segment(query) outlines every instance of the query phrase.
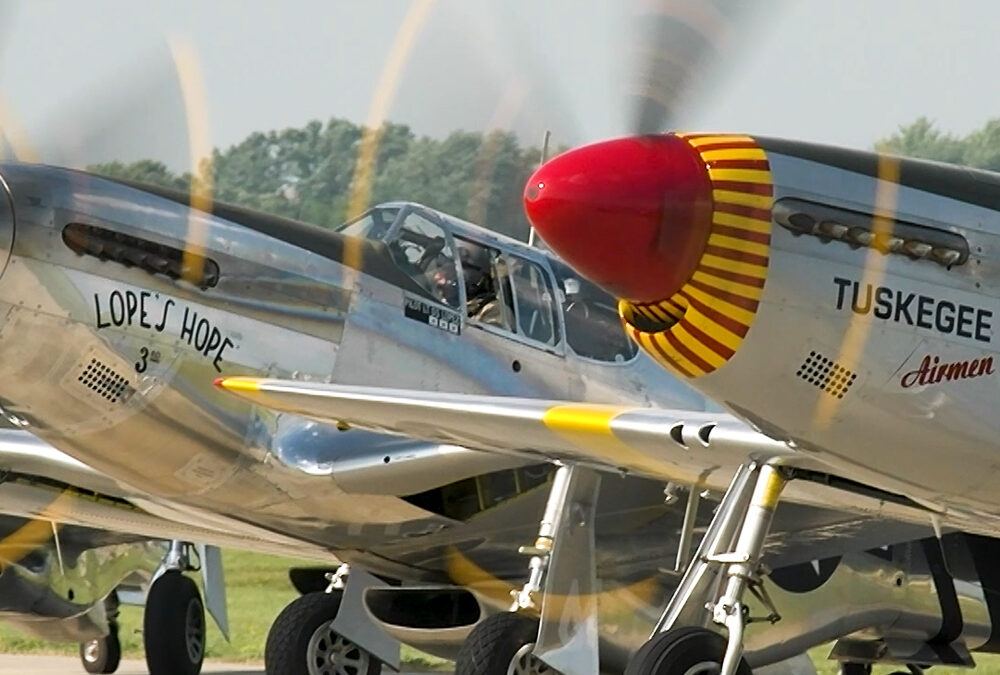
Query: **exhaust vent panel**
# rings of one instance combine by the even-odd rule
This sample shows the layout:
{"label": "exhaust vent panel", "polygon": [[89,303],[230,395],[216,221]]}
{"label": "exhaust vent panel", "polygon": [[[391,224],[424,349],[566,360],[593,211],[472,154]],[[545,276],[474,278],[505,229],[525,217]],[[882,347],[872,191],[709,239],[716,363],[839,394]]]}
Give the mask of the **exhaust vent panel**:
{"label": "exhaust vent panel", "polygon": [[92,358],[89,363],[80,374],[77,379],[80,383],[105,399],[113,403],[124,400],[126,391],[128,387],[128,380],[113,369],[96,358]]}
{"label": "exhaust vent panel", "polygon": [[811,351],[797,371],[796,375],[801,379],[814,386],[839,399],[843,399],[857,378],[857,374],[843,366],[815,351]]}

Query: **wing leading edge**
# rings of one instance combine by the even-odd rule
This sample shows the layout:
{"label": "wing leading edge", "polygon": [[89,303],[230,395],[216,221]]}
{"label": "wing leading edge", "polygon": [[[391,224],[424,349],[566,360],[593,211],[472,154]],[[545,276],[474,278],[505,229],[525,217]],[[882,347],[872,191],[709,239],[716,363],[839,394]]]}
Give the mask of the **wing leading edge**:
{"label": "wing leading edge", "polygon": [[[457,445],[492,452],[579,463],[605,470],[689,483],[719,482],[724,487],[736,466],[754,455],[795,454],[785,444],[769,439],[727,414],[572,403],[532,399],[452,394],[306,382],[234,377],[217,379],[216,384],[231,393],[272,410],[299,415],[330,424],[346,424],[377,431]],[[721,470],[717,480],[708,480]]]}
{"label": "wing leading edge", "polygon": [[215,380],[218,386],[240,397],[273,410],[307,417],[329,424],[346,424],[367,429],[504,454],[580,463],[607,471],[630,473],[651,478],[725,488],[737,465],[756,455],[795,455],[788,446],[759,434],[729,414],[677,410],[649,409],[494,396],[478,396],[282,380],[231,377]]}
{"label": "wing leading edge", "polygon": [[[217,386],[239,397],[275,411],[306,417],[331,425],[343,424],[380,432],[463,446],[471,449],[550,461],[573,462],[612,472],[630,474],[724,491],[738,466],[753,458],[766,457],[825,474],[824,467],[808,456],[757,431],[730,414],[697,411],[639,408],[508,397],[455,394],[260,378],[230,377],[216,380]],[[821,482],[793,481],[786,490],[786,499],[800,503],[927,524],[932,512],[918,504],[871,491],[845,489]],[[937,513],[946,524],[977,532],[967,514]]]}

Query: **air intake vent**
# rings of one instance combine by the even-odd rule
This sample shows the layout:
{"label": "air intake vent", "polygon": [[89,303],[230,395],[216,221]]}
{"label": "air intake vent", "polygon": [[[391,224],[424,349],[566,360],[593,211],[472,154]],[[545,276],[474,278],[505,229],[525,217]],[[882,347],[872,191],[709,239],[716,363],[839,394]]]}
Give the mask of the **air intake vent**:
{"label": "air intake vent", "polygon": [[809,383],[840,399],[844,398],[849,389],[857,378],[857,374],[827,358],[815,351],[811,351],[809,355],[797,371],[797,376]]}
{"label": "air intake vent", "polygon": [[91,225],[70,222],[63,230],[63,242],[77,254],[94,256],[102,260],[110,260],[128,267],[138,267],[152,274],[161,274],[174,279],[183,279],[204,289],[215,286],[219,279],[219,266],[213,259],[189,253],[186,257],[182,250],[119,232]]}
{"label": "air intake vent", "polygon": [[79,382],[114,404],[124,398],[128,385],[128,380],[97,359],[92,359],[88,365],[78,377]]}

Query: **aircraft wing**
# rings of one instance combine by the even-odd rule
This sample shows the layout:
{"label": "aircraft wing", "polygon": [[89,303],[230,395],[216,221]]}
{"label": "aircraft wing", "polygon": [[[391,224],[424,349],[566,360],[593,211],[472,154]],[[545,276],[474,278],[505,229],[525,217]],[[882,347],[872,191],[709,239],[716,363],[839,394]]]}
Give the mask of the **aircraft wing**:
{"label": "aircraft wing", "polygon": [[732,468],[756,453],[793,454],[788,446],[763,436],[728,414],[575,403],[510,397],[466,395],[320,383],[236,377],[218,379],[219,387],[273,410],[296,414],[331,424],[347,424],[372,430],[464,446],[486,451],[586,464],[607,470],[692,482],[723,466]]}
{"label": "aircraft wing", "polygon": [[[763,435],[733,416],[725,413],[585,404],[507,397],[469,395],[243,377],[218,378],[216,384],[231,393],[272,410],[303,416],[329,424],[354,426],[372,430],[528,458],[580,463],[606,471],[623,472],[718,490],[725,489],[739,464],[758,456],[784,456],[797,465],[815,468],[811,459],[785,444]],[[850,492],[823,484],[792,481],[785,497],[803,503],[928,524],[929,513],[918,505],[871,492]]]}
{"label": "aircraft wing", "polygon": [[[145,495],[127,486],[63,453],[27,431],[0,426],[0,514],[35,520],[73,525],[157,539],[176,539],[227,546],[266,553],[301,556],[326,561],[330,559],[329,551],[321,547],[197,510]],[[47,525],[40,531],[44,539],[50,532]]]}

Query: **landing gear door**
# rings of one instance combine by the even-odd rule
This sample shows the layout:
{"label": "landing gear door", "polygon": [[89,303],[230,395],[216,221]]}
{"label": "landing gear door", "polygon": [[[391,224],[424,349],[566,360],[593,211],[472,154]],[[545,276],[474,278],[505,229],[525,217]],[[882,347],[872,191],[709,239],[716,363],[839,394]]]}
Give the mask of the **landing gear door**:
{"label": "landing gear door", "polygon": [[364,649],[394,670],[400,671],[400,647],[398,641],[390,637],[371,617],[364,604],[364,595],[368,588],[384,588],[388,585],[376,577],[360,569],[352,567],[346,585],[338,613],[331,627],[337,633]]}

